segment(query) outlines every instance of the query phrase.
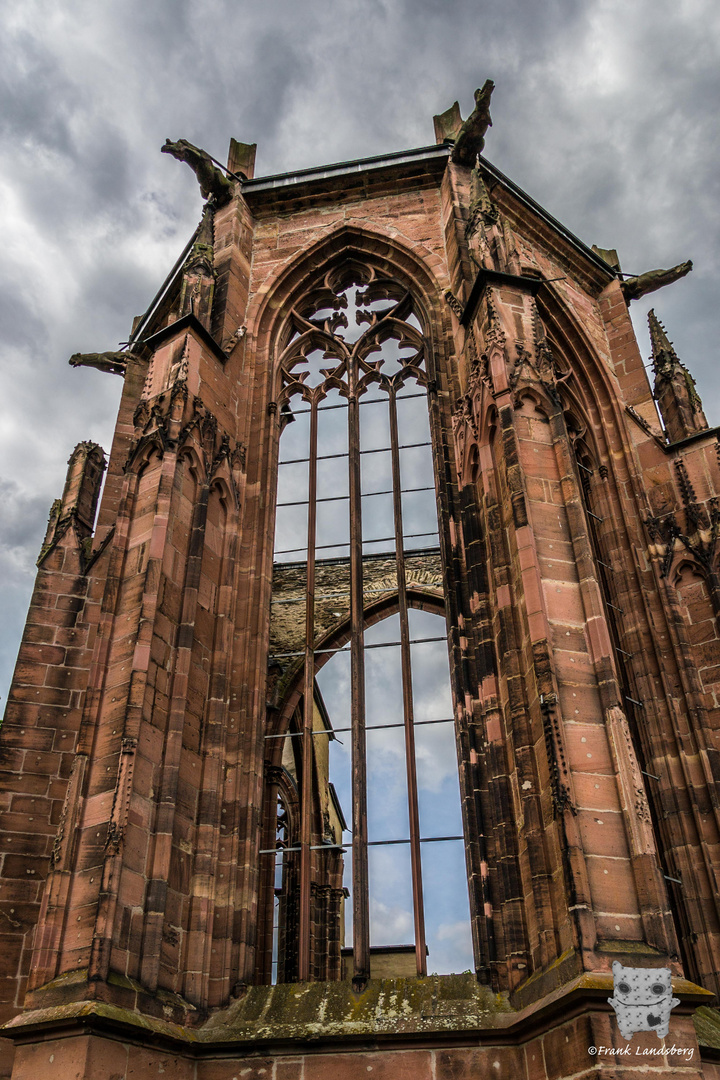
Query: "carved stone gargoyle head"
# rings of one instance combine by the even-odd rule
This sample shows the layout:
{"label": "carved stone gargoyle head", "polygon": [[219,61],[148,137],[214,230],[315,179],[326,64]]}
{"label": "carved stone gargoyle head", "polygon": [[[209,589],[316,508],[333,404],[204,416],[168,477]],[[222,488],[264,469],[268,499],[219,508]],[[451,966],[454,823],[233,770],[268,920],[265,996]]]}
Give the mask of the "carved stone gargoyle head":
{"label": "carved stone gargoyle head", "polygon": [[475,91],[475,108],[463,125],[457,137],[451,159],[457,164],[472,167],[484,147],[484,137],[492,122],[489,109],[491,96],[494,89],[494,81],[487,79],[481,88]]}
{"label": "carved stone gargoyle head", "polygon": [[213,162],[210,156],[203,150],[183,139],[173,142],[168,138],[160,151],[169,154],[178,160],[187,163],[194,172],[199,183],[202,196],[206,199],[213,198],[215,205],[220,206],[229,201],[233,192],[233,184]]}

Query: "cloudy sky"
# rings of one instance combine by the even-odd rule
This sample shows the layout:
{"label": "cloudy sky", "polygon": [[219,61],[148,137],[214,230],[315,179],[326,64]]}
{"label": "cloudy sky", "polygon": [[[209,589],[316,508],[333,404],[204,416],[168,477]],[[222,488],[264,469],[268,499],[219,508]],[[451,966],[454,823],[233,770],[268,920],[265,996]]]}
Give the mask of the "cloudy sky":
{"label": "cloudy sky", "polygon": [[693,258],[696,268],[687,279],[632,306],[643,352],[649,352],[644,316],[653,303],[682,356],[695,373],[711,424],[720,423],[720,372],[714,358],[718,333],[718,107],[720,10],[712,0],[340,0],[269,0],[262,4],[240,0],[99,0],[28,0],[5,6],[0,36],[0,231],[0,291],[2,342],[0,413],[0,578],[3,616],[0,643],[0,695],[5,699],[50,502],[61,493],[67,458],[77,441],[90,438],[108,447],[121,383],[117,377],[66,365],[71,352],[110,350],[127,339],[133,316],[143,311],[199,220],[202,200],[189,169],[158,151],[166,138],[187,138],[224,161],[230,137],[258,143],[257,176],[433,143],[432,116],[459,98],[464,116],[471,110],[474,89],[490,76],[496,82],[486,156],[585,241],[618,248],[624,271],[639,272]]}

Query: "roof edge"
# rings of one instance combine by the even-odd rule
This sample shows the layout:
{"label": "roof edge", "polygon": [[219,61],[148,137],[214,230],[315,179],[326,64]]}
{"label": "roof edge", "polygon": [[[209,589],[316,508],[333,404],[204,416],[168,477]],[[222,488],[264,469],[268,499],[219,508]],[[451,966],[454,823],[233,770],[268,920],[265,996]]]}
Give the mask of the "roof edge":
{"label": "roof edge", "polygon": [[556,218],[547,211],[535,200],[484,157],[479,155],[480,164],[496,180],[539,216],[573,246],[577,249],[598,268],[606,272],[611,280],[618,278],[618,273],[602,258]]}
{"label": "roof edge", "polygon": [[[257,193],[280,190],[327,179],[396,167],[400,165],[450,159],[453,143],[447,140],[445,143],[319,166],[242,181],[241,186],[242,193],[251,196]],[[508,191],[533,212],[597,268],[605,273],[610,281],[618,277],[616,271],[585,243],[500,170],[484,157],[479,155],[481,167]]]}
{"label": "roof edge", "polygon": [[367,171],[373,168],[391,167],[408,162],[449,158],[452,148],[452,144],[441,144],[394,152],[361,159],[357,159],[278,174],[242,181],[241,190],[248,193],[275,189],[301,183]]}

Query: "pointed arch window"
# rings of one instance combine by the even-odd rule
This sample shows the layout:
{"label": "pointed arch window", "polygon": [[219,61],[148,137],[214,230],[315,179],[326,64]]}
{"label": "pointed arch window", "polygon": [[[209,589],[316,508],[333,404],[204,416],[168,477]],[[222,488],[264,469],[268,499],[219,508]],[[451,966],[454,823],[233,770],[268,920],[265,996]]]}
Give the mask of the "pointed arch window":
{"label": "pointed arch window", "polygon": [[[433,612],[414,609],[424,601],[408,586],[410,565],[429,557],[439,567],[438,516],[427,396],[428,362],[420,317],[409,290],[362,263],[349,263],[326,275],[291,313],[282,332],[278,402],[281,425],[275,543],[276,570],[295,577],[296,592],[275,615],[298,646],[271,655],[279,680],[296,691],[288,729],[269,736],[283,741],[282,761],[298,787],[299,817],[296,840],[279,857],[297,863],[297,976],[301,981],[336,969],[343,938],[352,939],[342,963],[359,984],[370,976],[370,949],[405,951],[418,975],[427,971],[426,901],[443,876],[454,892],[452,933],[462,938],[463,969],[472,966],[466,876],[445,627],[438,599]],[[395,879],[403,915],[393,930],[382,885]],[[275,955],[275,972],[294,966]],[[276,895],[277,910],[288,910],[292,902]],[[434,669],[432,689],[422,674]],[[407,934],[411,944],[389,939]],[[423,867],[435,868],[423,883]]]}

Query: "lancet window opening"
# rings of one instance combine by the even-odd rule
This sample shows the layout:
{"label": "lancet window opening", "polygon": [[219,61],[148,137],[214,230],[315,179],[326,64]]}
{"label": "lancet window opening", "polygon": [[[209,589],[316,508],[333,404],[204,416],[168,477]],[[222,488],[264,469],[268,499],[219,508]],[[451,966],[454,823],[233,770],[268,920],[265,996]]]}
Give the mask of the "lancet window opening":
{"label": "lancet window opening", "polygon": [[[320,845],[313,824],[313,768],[313,742],[335,734],[317,730],[318,670],[331,654],[349,651],[350,711],[349,731],[352,750],[352,924],[353,980],[361,985],[370,975],[369,845],[408,844],[410,857],[416,971],[427,973],[421,842],[455,840],[463,846],[463,837],[421,837],[420,829],[412,652],[425,641],[445,641],[444,625],[429,638],[412,631],[406,564],[412,553],[439,549],[437,510],[427,399],[428,377],[424,339],[411,294],[397,282],[376,276],[368,266],[352,266],[328,276],[293,311],[285,327],[278,399],[281,424],[275,563],[304,563],[304,597],[292,598],[304,608],[304,648],[271,657],[271,662],[302,665],[299,730],[291,733],[299,762],[300,813],[297,852],[299,858],[297,976],[301,981],[313,977],[313,942],[319,931],[311,916],[311,868],[317,865],[318,848],[333,846],[324,835]],[[369,558],[390,555],[398,577],[391,604],[396,611],[393,638],[401,659],[402,707],[396,726],[403,728],[409,837],[368,842],[368,731],[378,726],[366,721],[366,649],[389,647],[383,635],[377,643],[366,637],[367,607],[389,588],[375,589],[364,578],[363,567]],[[340,643],[325,643],[315,615],[329,599],[343,629]],[[331,560],[346,566],[341,588],[318,590],[318,565]],[[431,721],[453,729],[451,709],[446,716]]]}
{"label": "lancet window opening", "polygon": [[295,973],[292,966],[296,960],[297,951],[293,936],[296,923],[296,912],[292,909],[297,897],[293,879],[296,875],[296,857],[293,850],[293,830],[291,824],[290,811],[282,794],[278,791],[276,797],[275,845],[277,852],[273,885],[272,961],[276,981],[288,982],[293,980]]}

